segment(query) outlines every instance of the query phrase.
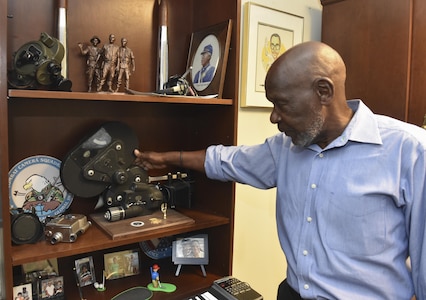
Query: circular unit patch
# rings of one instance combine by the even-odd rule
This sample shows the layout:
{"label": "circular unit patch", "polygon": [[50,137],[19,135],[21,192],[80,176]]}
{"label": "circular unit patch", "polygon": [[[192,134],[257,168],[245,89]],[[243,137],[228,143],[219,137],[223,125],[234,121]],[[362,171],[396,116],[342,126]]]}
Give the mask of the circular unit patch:
{"label": "circular unit patch", "polygon": [[163,238],[157,239],[139,242],[139,244],[143,252],[149,257],[153,259],[160,259],[173,256],[172,255],[172,237],[165,237]]}
{"label": "circular unit patch", "polygon": [[73,201],[73,195],[63,187],[60,178],[60,171],[61,161],[53,157],[47,156],[39,155],[27,158],[17,163],[9,172],[9,188],[10,208],[12,212],[16,211],[20,209],[24,212],[34,212],[42,222],[48,217],[55,217],[65,212]]}

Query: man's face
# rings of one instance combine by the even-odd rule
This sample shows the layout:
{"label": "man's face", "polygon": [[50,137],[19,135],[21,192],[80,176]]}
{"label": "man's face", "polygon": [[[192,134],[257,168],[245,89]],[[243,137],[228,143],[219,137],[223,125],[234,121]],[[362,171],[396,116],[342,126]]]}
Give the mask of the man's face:
{"label": "man's face", "polygon": [[275,88],[267,90],[267,96],[274,106],[270,116],[270,122],[277,125],[279,130],[284,133],[292,139],[293,144],[304,147],[315,143],[321,132],[325,121],[321,111],[321,106],[316,95],[311,87],[302,85],[292,87],[289,85],[286,87]]}
{"label": "man's face", "polygon": [[207,65],[209,62],[211,58],[211,54],[208,52],[203,52],[205,53],[201,54],[201,63],[203,67]]}
{"label": "man's face", "polygon": [[274,58],[275,59],[279,56],[280,52],[281,45],[280,40],[277,36],[273,36],[270,41],[270,46],[272,55]]}
{"label": "man's face", "polygon": [[127,43],[127,39],[122,39],[121,44],[122,42],[122,47],[126,47]]}
{"label": "man's face", "polygon": [[109,38],[110,43],[114,43],[115,41],[115,35],[110,35]]}

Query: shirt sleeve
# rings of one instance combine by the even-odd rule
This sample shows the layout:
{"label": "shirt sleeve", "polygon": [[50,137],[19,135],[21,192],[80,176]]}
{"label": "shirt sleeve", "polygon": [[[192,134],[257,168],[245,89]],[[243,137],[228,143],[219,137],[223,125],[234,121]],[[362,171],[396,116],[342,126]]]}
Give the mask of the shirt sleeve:
{"label": "shirt sleeve", "polygon": [[224,145],[210,146],[207,150],[206,155],[205,166],[206,174],[209,178],[222,181],[235,181],[239,183],[246,184],[262,189],[268,189],[276,186],[276,177],[277,161],[279,157],[276,153],[280,152],[275,150],[279,148],[279,141],[275,138],[269,138],[262,144],[251,146],[222,146]]}
{"label": "shirt sleeve", "polygon": [[406,224],[409,235],[409,253],[410,257],[413,282],[417,299],[426,299],[426,152],[424,149],[414,161],[414,165],[408,173],[406,182],[405,183],[406,188],[403,189],[403,195],[406,199],[407,206],[406,211]]}

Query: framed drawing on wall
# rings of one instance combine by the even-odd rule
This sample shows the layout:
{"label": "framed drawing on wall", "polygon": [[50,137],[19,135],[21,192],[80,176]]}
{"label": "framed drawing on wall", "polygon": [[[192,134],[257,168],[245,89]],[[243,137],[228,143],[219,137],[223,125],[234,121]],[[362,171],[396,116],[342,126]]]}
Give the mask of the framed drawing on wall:
{"label": "framed drawing on wall", "polygon": [[232,27],[232,19],[224,22],[214,25],[193,33],[191,37],[191,40],[187,64],[187,70],[190,70],[189,75],[189,84],[195,89],[195,93],[201,96],[206,96],[217,95],[218,99],[222,97],[223,88],[226,71]]}
{"label": "framed drawing on wall", "polygon": [[293,46],[303,41],[303,27],[304,21],[303,17],[298,16],[261,6],[249,2],[245,4],[244,19],[244,27],[241,86],[241,107],[272,107],[272,105],[266,98],[265,93],[264,82],[268,69],[277,57]]}

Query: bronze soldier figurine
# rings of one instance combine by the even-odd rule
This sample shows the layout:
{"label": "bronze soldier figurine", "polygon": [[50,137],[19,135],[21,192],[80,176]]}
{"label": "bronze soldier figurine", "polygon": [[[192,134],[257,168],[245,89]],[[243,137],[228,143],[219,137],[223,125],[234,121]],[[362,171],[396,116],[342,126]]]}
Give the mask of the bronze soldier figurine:
{"label": "bronze soldier figurine", "polygon": [[[117,66],[118,70],[118,77],[116,91],[118,91],[122,82],[122,78],[124,74],[125,77],[125,88],[129,90],[129,80],[131,73],[135,71],[135,60],[133,52],[130,48],[126,47],[128,42],[126,38],[122,38],[121,41],[121,46],[119,50],[118,58],[118,62]],[[131,66],[133,68],[130,70]]]}
{"label": "bronze soldier figurine", "polygon": [[114,45],[115,39],[115,35],[110,33],[109,38],[109,44],[104,45],[100,54],[99,57],[102,58],[102,74],[99,85],[98,84],[97,90],[98,92],[102,91],[102,87],[107,79],[108,91],[110,92],[114,92],[113,87],[112,87],[116,69],[117,68],[118,54],[119,47],[116,45]]}
{"label": "bronze soldier figurine", "polygon": [[82,43],[78,43],[80,50],[81,54],[87,56],[86,65],[87,63],[87,68],[86,72],[88,75],[88,92],[91,92],[94,77],[95,79],[95,85],[98,85],[100,80],[100,67],[98,63],[99,56],[101,49],[97,47],[101,42],[98,36],[93,36],[90,40],[92,45],[85,47]]}

